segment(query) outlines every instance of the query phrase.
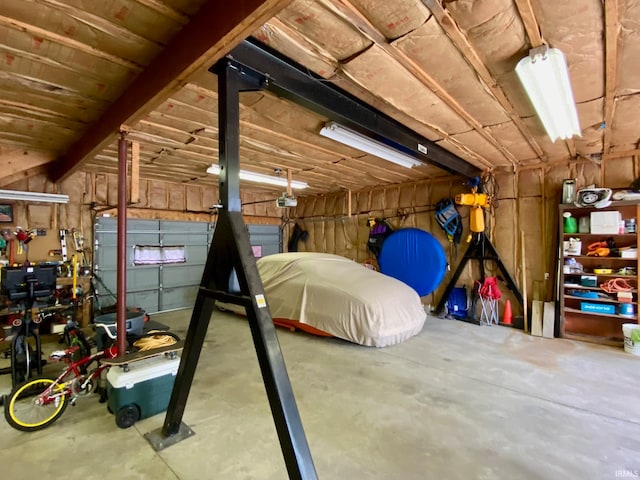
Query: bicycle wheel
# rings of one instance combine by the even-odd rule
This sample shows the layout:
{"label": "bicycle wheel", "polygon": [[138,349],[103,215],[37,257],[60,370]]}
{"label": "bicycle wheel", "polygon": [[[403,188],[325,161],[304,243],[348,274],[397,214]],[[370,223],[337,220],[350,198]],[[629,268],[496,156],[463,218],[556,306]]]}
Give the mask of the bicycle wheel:
{"label": "bicycle wheel", "polygon": [[12,380],[14,387],[26,381],[30,376],[30,371],[32,367],[32,360],[34,356],[34,351],[30,344],[26,335],[20,333],[14,340],[12,344],[13,379]]}
{"label": "bicycle wheel", "polygon": [[18,430],[30,432],[39,430],[48,426],[57,420],[65,410],[68,404],[68,397],[63,395],[50,402],[40,402],[40,395],[55,382],[54,380],[41,378],[31,380],[19,386],[13,390],[5,400],[5,407],[4,412],[6,420],[10,426]]}

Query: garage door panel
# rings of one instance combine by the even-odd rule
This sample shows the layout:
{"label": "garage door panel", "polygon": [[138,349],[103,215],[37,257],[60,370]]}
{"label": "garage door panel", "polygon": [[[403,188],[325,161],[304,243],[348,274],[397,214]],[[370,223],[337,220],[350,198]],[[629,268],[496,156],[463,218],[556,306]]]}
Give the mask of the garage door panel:
{"label": "garage door panel", "polygon": [[195,302],[198,290],[198,286],[186,286],[188,287],[168,288],[170,289],[164,288],[162,294],[162,310],[170,310],[182,308],[186,305],[193,306]]}
{"label": "garage door panel", "polygon": [[249,230],[250,241],[251,245],[257,246],[261,246],[262,256],[280,253],[281,249],[280,231],[278,226],[270,225],[249,225],[248,232]]}
{"label": "garage door panel", "polygon": [[164,267],[163,272],[163,287],[167,288],[192,285],[199,285],[200,283],[203,270],[203,266],[199,265],[169,265]]}
{"label": "garage door panel", "polygon": [[[115,303],[116,279],[116,271],[110,270],[106,271],[102,270],[94,273],[97,277],[95,283],[98,294],[103,298],[102,303],[105,304],[110,304]],[[109,289],[113,294],[113,296],[109,293],[107,289]]]}
{"label": "garage door panel", "polygon": [[208,252],[208,245],[202,246],[194,246],[187,248],[186,255],[188,264],[197,264],[203,269],[205,263],[207,258]]}
{"label": "garage door panel", "polygon": [[[182,222],[130,219],[127,224],[127,301],[129,306],[140,306],[150,313],[166,310],[192,307],[195,301],[214,231],[213,224],[198,222]],[[117,224],[117,218],[98,218],[95,227],[96,248],[94,267],[111,291],[116,292]],[[174,245],[185,245],[186,263],[157,265],[133,265],[133,245],[169,246]],[[250,243],[261,247],[263,255],[279,253],[281,241],[280,231],[277,225],[248,225]]]}
{"label": "garage door panel", "polygon": [[138,266],[133,269],[127,269],[127,291],[136,291],[152,289],[157,289],[159,281],[159,269],[157,266],[143,267]]}
{"label": "garage door panel", "polygon": [[198,222],[182,222],[163,221],[161,224],[162,229],[167,235],[172,235],[174,231],[176,235],[193,233],[197,234],[206,233],[212,230],[208,223]]}
{"label": "garage door panel", "polygon": [[117,254],[117,249],[116,245],[111,246],[109,245],[105,246],[105,245],[101,243],[96,250],[96,264],[101,266],[105,266],[106,269],[109,264],[115,264],[115,260],[111,261],[108,259],[115,259]]}
{"label": "garage door panel", "polygon": [[208,242],[208,236],[207,232],[202,232],[198,234],[169,234],[165,233],[163,236],[164,240],[164,245],[175,245],[198,246],[207,246]]}
{"label": "garage door panel", "polygon": [[157,291],[133,292],[127,293],[127,307],[137,307],[142,308],[145,312],[149,313],[158,312],[159,296],[159,292]]}

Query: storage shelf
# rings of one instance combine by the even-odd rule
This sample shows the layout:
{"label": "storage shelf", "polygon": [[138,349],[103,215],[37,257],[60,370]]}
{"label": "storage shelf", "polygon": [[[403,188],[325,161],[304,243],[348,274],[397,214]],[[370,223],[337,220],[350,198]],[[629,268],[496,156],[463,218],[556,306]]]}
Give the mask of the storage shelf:
{"label": "storage shelf", "polygon": [[626,233],[622,234],[618,233],[614,234],[610,234],[588,233],[563,233],[564,238],[565,237],[609,237],[618,238],[616,239],[622,238],[635,239],[638,235],[635,233]]}
{"label": "storage shelf", "polygon": [[[57,277],[56,281],[56,285],[64,286],[68,286],[73,284],[73,277]],[[87,284],[91,280],[91,276],[78,276],[76,280],[77,285],[83,284]]]}
{"label": "storage shelf", "polygon": [[626,303],[631,303],[629,302],[623,302],[609,298],[589,298],[570,295],[565,295],[564,298],[567,299],[573,299],[590,302],[596,302],[613,303],[617,304]]}
{"label": "storage shelf", "polygon": [[633,262],[637,262],[638,258],[627,258],[611,256],[599,257],[601,256],[587,256],[583,255],[579,256],[569,255],[565,255],[564,258],[573,258],[577,260],[581,259],[584,260],[601,260],[599,261],[607,260],[605,261],[614,260],[629,261]]}
{"label": "storage shelf", "polygon": [[[561,337],[609,345],[622,345],[622,333],[620,326],[625,323],[638,323],[640,316],[639,305],[640,293],[640,260],[636,258],[628,258],[620,256],[601,256],[589,255],[588,246],[597,242],[605,242],[611,238],[620,250],[619,254],[625,253],[629,256],[640,244],[640,233],[596,233],[592,231],[588,233],[564,233],[563,213],[569,212],[578,220],[595,212],[618,212],[621,218],[626,220],[632,218],[640,219],[640,200],[613,201],[610,206],[600,209],[593,207],[578,207],[568,204],[559,205],[558,239],[563,247],[572,238],[581,246],[570,251],[579,255],[571,255],[562,247],[557,266],[559,273],[558,278],[560,283],[559,296],[560,307],[559,330]],[[619,301],[630,298],[619,298],[615,293],[607,292],[600,286],[614,279],[627,282],[633,288],[625,293],[631,297],[632,303]],[[585,272],[564,273],[565,261],[580,263]],[[584,292],[606,293],[609,298],[586,298],[579,295]],[[581,286],[581,276],[589,276],[594,279],[593,286]],[[593,309],[598,311],[586,311],[579,309],[584,302],[594,304]],[[635,315],[628,316],[619,314],[620,310],[629,312],[624,305],[632,306]],[[632,267],[633,274],[625,274],[615,273],[627,267]],[[593,273],[599,269],[608,269],[613,273]],[[595,229],[600,227],[594,224],[590,226]],[[610,313],[603,313],[607,308]]]}
{"label": "storage shelf", "polygon": [[[565,288],[581,289],[588,290],[593,290],[604,291],[602,288],[598,287],[591,287],[579,285],[569,284],[564,283],[563,286]],[[633,289],[629,292],[633,293],[637,293],[638,291],[637,289]]]}
{"label": "storage shelf", "polygon": [[569,331],[565,331],[562,337],[571,340],[575,340],[592,343],[598,344],[618,347],[622,347],[624,342],[620,340],[614,338],[602,337],[591,335],[578,333],[574,333]]}
{"label": "storage shelf", "polygon": [[[625,316],[617,314],[608,314],[593,312],[584,311],[582,310],[569,307],[564,307],[563,311],[567,312],[593,316],[613,318],[619,319],[623,319],[632,321],[637,322],[637,316]],[[587,299],[582,299],[585,300]]]}

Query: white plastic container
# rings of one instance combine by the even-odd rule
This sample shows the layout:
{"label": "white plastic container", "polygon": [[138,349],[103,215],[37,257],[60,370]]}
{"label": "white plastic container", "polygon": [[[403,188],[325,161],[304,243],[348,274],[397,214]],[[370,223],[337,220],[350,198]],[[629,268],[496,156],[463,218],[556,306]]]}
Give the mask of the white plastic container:
{"label": "white plastic container", "polygon": [[590,226],[591,234],[618,234],[620,229],[621,215],[620,211],[606,211],[604,212],[591,212],[590,217]]}
{"label": "white plastic container", "polygon": [[640,332],[640,325],[636,323],[624,323],[622,327],[624,338],[624,348],[625,352],[630,353],[636,355],[640,355],[640,341],[634,341],[632,338],[632,333],[635,329]]}

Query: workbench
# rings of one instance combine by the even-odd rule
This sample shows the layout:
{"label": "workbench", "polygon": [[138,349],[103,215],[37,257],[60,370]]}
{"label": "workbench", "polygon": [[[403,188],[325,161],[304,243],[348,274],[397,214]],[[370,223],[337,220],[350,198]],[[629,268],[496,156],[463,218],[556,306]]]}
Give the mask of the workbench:
{"label": "workbench", "polygon": [[[77,286],[82,288],[82,294],[78,299],[78,307],[75,320],[82,328],[86,327],[90,324],[92,317],[92,304],[90,296],[91,288],[91,276],[79,276],[77,279]],[[36,315],[41,311],[47,311],[64,310],[70,307],[70,304],[48,305],[37,301],[32,310],[32,316]],[[21,309],[13,307],[0,308],[0,324],[4,324],[3,317],[13,314],[19,313]],[[57,287],[65,287],[73,285],[73,277],[58,277],[56,281]]]}

